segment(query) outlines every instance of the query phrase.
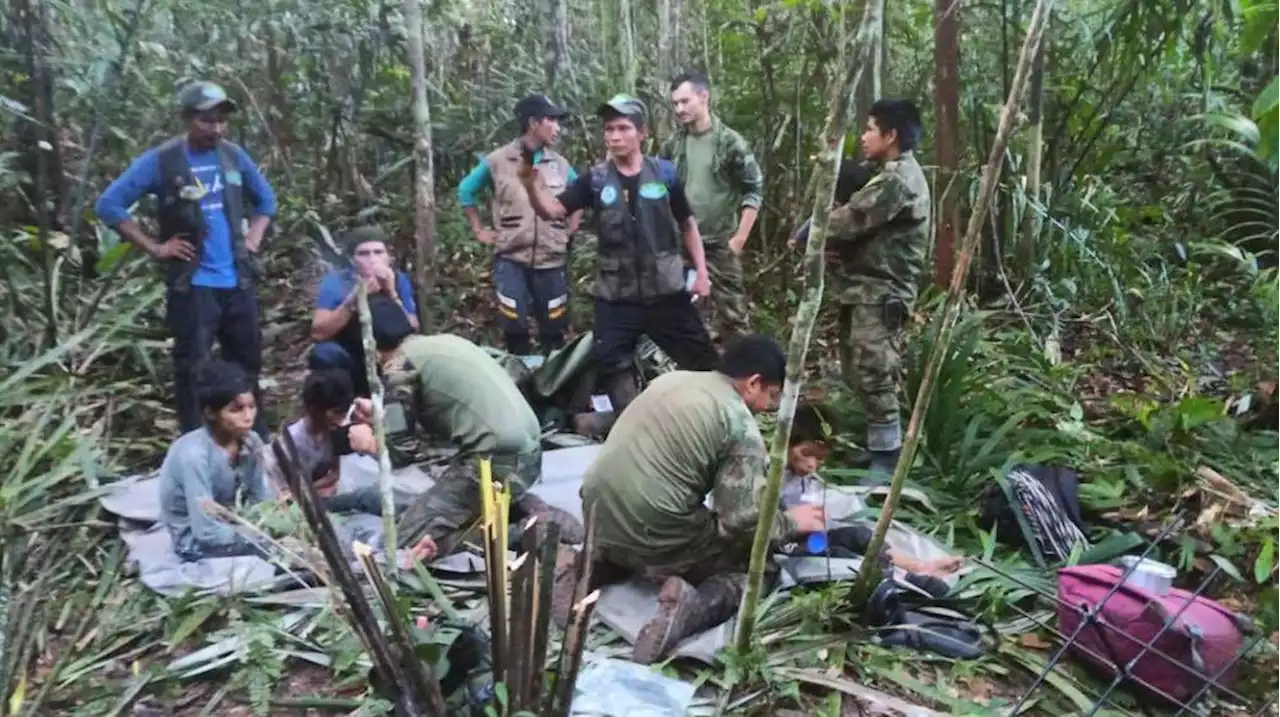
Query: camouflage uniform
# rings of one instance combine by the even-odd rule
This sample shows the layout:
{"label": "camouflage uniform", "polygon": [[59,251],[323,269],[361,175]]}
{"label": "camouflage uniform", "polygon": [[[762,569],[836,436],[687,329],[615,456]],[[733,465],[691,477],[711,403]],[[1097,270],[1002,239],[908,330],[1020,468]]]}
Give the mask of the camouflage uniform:
{"label": "camouflage uniform", "polygon": [[541,465],[540,428],[537,418],[504,368],[480,347],[453,335],[409,336],[383,366],[389,401],[402,404],[421,429],[449,438],[460,453],[429,490],[417,497],[397,522],[398,547],[410,547],[425,535],[436,541],[440,554],[447,554],[463,531],[481,513],[478,483],[480,458],[491,457],[494,480],[507,484],[514,503],[520,502],[526,490],[538,480]]}
{"label": "camouflage uniform", "polygon": [[[729,378],[717,372],[676,371],[658,376],[619,418],[595,461],[585,474],[583,490],[584,507],[595,515],[595,583],[603,584],[637,574],[666,582],[662,588],[668,602],[681,602],[677,621],[660,621],[658,632],[643,630],[636,646],[636,658],[646,662],[664,653],[683,636],[711,627],[731,617],[742,591],[759,512],[759,499],[768,466],[768,452],[757,424]],[[774,516],[772,538],[780,542],[795,533],[795,524],[780,511]],[[710,493],[714,507],[708,509],[703,501]]]}
{"label": "camouflage uniform", "polygon": [[885,162],[876,175],[845,204],[831,211],[828,240],[831,248],[839,253],[846,284],[839,297],[845,319],[841,339],[841,364],[845,380],[860,397],[868,418],[867,448],[874,453],[895,451],[901,448],[900,408],[897,394],[903,328],[916,299],[930,240],[931,195],[925,176],[912,152],[903,152],[897,160]]}
{"label": "camouflage uniform", "polygon": [[[672,160],[677,166],[680,179],[685,185],[703,240],[709,277],[712,285],[713,322],[722,339],[731,339],[749,333],[749,313],[740,258],[729,249],[729,241],[737,229],[741,208],[759,209],[762,199],[763,175],[749,145],[741,135],[713,116],[710,130],[702,136],[692,135],[687,128],[682,128],[662,145],[660,156]],[[701,151],[700,141],[709,143],[708,152]]]}

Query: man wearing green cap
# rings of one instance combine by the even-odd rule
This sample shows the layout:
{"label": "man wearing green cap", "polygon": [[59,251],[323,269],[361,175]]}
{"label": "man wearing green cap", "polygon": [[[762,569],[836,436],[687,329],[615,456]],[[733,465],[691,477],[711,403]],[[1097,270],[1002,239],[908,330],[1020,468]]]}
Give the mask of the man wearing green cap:
{"label": "man wearing green cap", "polygon": [[350,258],[351,267],[333,270],[322,279],[317,290],[315,310],[310,332],[314,345],[308,359],[308,367],[313,370],[342,370],[350,376],[356,396],[368,396],[369,391],[360,321],[356,310],[356,297],[361,281],[367,286],[375,343],[386,344],[382,336],[400,337],[418,328],[417,309],[411,281],[407,275],[393,267],[388,235],[378,226],[363,226],[348,231],[342,238],[342,247]]}
{"label": "man wearing green cap", "polygon": [[[244,367],[256,389],[261,360],[258,296],[255,283],[260,271],[257,255],[277,206],[274,192],[245,150],[225,140],[230,115],[238,108],[221,87],[209,82],[191,82],[177,94],[187,132],[145,152],[105,190],[94,207],[99,217],[135,246],[161,263],[167,288],[166,321],[172,337],[177,413],[183,434],[203,426],[193,378],[197,366],[209,357],[216,338],[223,358]],[[158,196],[158,238],[153,238],[131,216],[128,209],[147,193]],[[267,433],[265,413],[259,410],[254,430],[264,437]]]}
{"label": "man wearing green cap", "polygon": [[[598,262],[595,286],[594,352],[616,415],[622,411],[638,392],[631,369],[637,339],[644,333],[684,370],[711,370],[719,359],[691,298],[706,297],[711,289],[699,230],[675,166],[669,161],[642,155],[641,145],[647,134],[647,108],[641,100],[621,93],[599,107],[609,157],[553,198],[533,181],[538,173],[527,152],[519,174],[536,212],[545,219],[562,218],[589,207],[593,212],[598,240]],[[682,246],[696,268],[692,286],[686,286]]]}
{"label": "man wearing green cap", "polygon": [[[539,348],[544,355],[561,346],[569,323],[567,264],[571,235],[577,230],[580,213],[566,219],[542,220],[534,212],[517,176],[523,152],[529,149],[540,169],[539,178],[545,189],[555,195],[578,176],[567,160],[552,148],[559,134],[559,121],[567,112],[543,94],[530,94],[515,105],[515,116],[520,125],[522,135],[485,156],[458,186],[458,197],[477,241],[493,248],[493,282],[507,351],[520,356],[534,353],[527,323],[530,315],[537,321]],[[485,189],[493,190],[490,212],[491,228],[484,227],[477,206],[478,194]]]}

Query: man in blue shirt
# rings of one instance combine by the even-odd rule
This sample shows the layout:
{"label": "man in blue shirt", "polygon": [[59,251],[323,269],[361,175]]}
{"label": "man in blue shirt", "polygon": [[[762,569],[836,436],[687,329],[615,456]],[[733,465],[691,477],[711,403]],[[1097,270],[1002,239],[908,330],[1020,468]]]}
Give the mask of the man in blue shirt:
{"label": "man in blue shirt", "polygon": [[[522,135],[485,156],[458,187],[458,198],[477,241],[494,249],[493,277],[496,300],[507,351],[520,356],[534,353],[527,323],[531,316],[537,321],[541,353],[546,354],[561,346],[569,323],[567,264],[572,234],[577,230],[580,213],[552,219],[537,217],[517,176],[523,152],[532,152],[540,186],[554,196],[578,178],[568,161],[552,148],[559,132],[559,121],[567,112],[540,93],[523,97],[514,108]],[[477,206],[477,195],[484,189],[491,190],[490,218],[493,228],[484,227]]]}
{"label": "man in blue shirt", "polygon": [[[244,367],[256,389],[261,363],[261,343],[256,282],[261,271],[258,255],[277,206],[274,192],[245,150],[225,139],[229,118],[238,108],[221,87],[209,82],[192,82],[177,95],[186,132],[141,155],[104,192],[94,207],[99,218],[162,265],[167,288],[166,322],[172,336],[177,412],[183,433],[203,426],[193,378],[197,366],[210,356],[215,339],[219,343],[222,358]],[[153,238],[131,217],[130,208],[148,193],[157,196],[158,238]],[[265,437],[268,430],[263,412],[258,412],[254,431]]]}
{"label": "man in blue shirt", "polygon": [[351,267],[333,271],[322,278],[317,292],[316,305],[310,335],[315,344],[307,361],[311,370],[342,370],[350,375],[356,395],[367,396],[369,392],[360,322],[356,306],[356,298],[360,280],[369,287],[369,303],[375,340],[380,350],[394,349],[406,334],[418,329],[417,309],[412,285],[407,275],[393,268],[386,233],[377,226],[364,226],[348,231],[341,241],[351,259]]}

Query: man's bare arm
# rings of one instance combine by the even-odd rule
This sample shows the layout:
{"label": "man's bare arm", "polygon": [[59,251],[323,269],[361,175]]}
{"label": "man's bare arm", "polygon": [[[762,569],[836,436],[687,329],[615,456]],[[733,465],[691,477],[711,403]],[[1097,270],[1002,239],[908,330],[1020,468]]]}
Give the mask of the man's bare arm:
{"label": "man's bare arm", "polygon": [[707,276],[707,270],[703,245],[697,222],[695,217],[690,216],[681,225],[683,239],[685,248],[689,255],[699,276]]}
{"label": "man's bare arm", "polygon": [[310,331],[310,336],[313,341],[326,341],[334,338],[354,315],[354,309],[352,302],[356,290],[353,290],[339,307],[331,310],[321,309],[316,309]]}

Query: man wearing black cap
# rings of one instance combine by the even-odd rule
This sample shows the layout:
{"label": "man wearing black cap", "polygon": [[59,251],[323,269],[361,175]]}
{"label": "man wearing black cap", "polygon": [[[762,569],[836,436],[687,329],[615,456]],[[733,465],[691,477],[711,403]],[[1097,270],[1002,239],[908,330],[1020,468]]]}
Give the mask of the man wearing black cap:
{"label": "man wearing black cap", "polygon": [[365,282],[369,292],[369,304],[375,340],[380,350],[392,349],[407,335],[418,328],[413,287],[407,275],[393,268],[386,232],[376,226],[362,226],[347,232],[342,238],[343,247],[352,262],[349,268],[335,270],[324,277],[319,284],[310,336],[315,342],[307,362],[311,370],[343,370],[350,376],[356,396],[367,396],[369,392],[361,327],[356,307],[356,298],[360,283]]}
{"label": "man wearing black cap", "polygon": [[[590,207],[594,213],[598,242],[598,268],[595,286],[594,351],[616,414],[621,412],[638,391],[631,369],[637,339],[645,333],[684,370],[711,370],[719,359],[691,297],[707,297],[710,286],[700,234],[675,166],[669,161],[642,155],[641,148],[647,129],[647,109],[641,100],[621,93],[599,107],[609,157],[554,198],[535,181],[541,170],[525,157],[520,174],[536,213],[547,219],[561,218]],[[681,245],[695,264],[695,277],[691,287],[686,287]]]}
{"label": "man wearing black cap", "polygon": [[[540,350],[546,354],[562,345],[568,322],[567,260],[570,238],[577,228],[580,214],[549,220],[539,218],[532,209],[517,175],[522,153],[530,152],[539,168],[539,182],[544,190],[556,195],[577,178],[575,170],[552,147],[559,132],[559,121],[567,112],[541,93],[523,97],[515,106],[515,116],[521,127],[521,136],[485,156],[459,186],[458,197],[477,241],[493,248],[495,296],[508,351],[519,356],[534,353],[527,323],[530,316],[537,320]],[[492,189],[491,218],[494,229],[483,226],[477,206],[477,195],[486,188]]]}
{"label": "man wearing black cap", "polygon": [[[261,272],[257,256],[277,206],[274,192],[245,150],[225,140],[230,115],[238,109],[220,85],[203,81],[188,84],[177,95],[187,132],[143,153],[102,195],[94,207],[98,216],[126,239],[161,263],[167,287],[166,320],[172,336],[178,418],[184,433],[203,426],[193,378],[197,366],[210,355],[216,338],[222,358],[244,367],[255,387],[261,366],[261,345],[256,280]],[[147,193],[157,195],[159,239],[151,237],[131,216],[128,209]],[[266,437],[265,413],[259,410],[254,430]]]}

